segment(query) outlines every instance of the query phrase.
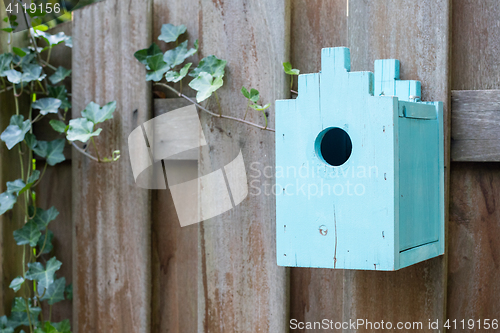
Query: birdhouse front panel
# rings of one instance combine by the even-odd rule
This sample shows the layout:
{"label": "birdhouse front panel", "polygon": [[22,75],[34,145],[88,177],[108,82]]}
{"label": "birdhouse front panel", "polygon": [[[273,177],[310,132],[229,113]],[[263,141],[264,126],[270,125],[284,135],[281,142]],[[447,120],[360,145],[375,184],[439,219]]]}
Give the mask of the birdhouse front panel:
{"label": "birdhouse front panel", "polygon": [[395,60],[376,61],[374,74],[370,72],[350,72],[350,54],[347,48],[322,49],[322,69],[320,73],[299,75],[299,94],[296,100],[276,101],[276,203],[277,225],[277,259],[279,265],[285,266],[380,270],[394,270],[438,255],[444,252],[443,176],[442,103],[419,103],[420,85],[419,81],[399,81],[399,62]]}

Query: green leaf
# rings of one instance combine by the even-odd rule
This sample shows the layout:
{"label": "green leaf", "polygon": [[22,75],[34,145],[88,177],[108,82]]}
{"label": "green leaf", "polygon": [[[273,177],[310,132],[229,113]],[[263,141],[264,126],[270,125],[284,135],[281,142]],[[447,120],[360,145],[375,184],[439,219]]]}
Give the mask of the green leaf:
{"label": "green leaf", "polygon": [[62,81],[71,74],[72,71],[65,68],[61,66],[59,66],[55,73],[49,77],[50,82],[54,85]]}
{"label": "green leaf", "polygon": [[190,87],[197,91],[197,95],[196,98],[198,103],[199,103],[210,97],[213,93],[223,85],[222,77],[218,77],[214,78],[210,74],[206,72],[202,72],[200,75],[189,83]]}
{"label": "green leaf", "polygon": [[245,98],[250,99],[250,94],[247,89],[243,86],[241,89],[241,91]]}
{"label": "green leaf", "polygon": [[15,193],[17,196],[19,193],[26,185],[22,179],[17,179],[17,180],[10,182],[8,182],[6,183],[7,187],[7,191],[11,193]]}
{"label": "green leaf", "polygon": [[15,292],[19,291],[25,280],[24,279],[22,276],[18,276],[11,282],[9,288],[13,289],[14,291]]}
{"label": "green leaf", "polygon": [[22,82],[26,83],[37,80],[42,80],[46,75],[41,75],[42,67],[38,65],[34,64],[25,64],[23,67],[23,73],[20,72],[14,69],[8,70],[4,72],[6,74],[8,81],[15,84],[19,84]]}
{"label": "green leaf", "polygon": [[87,106],[81,113],[83,117],[95,124],[101,123],[109,119],[113,119],[113,113],[116,108],[116,101],[108,103],[101,108],[99,105],[91,101]]}
{"label": "green leaf", "polygon": [[57,329],[60,333],[71,333],[71,327],[69,319],[67,319],[57,323],[52,323],[53,327]]}
{"label": "green leaf", "polygon": [[3,53],[5,54],[0,54],[0,77],[4,77],[8,74],[5,74],[5,70],[6,71],[10,70],[10,65],[13,59],[13,57],[11,53]]}
{"label": "green leaf", "polygon": [[183,63],[185,59],[197,52],[196,51],[196,49],[190,49],[188,52],[187,47],[187,41],[185,41],[175,48],[166,52],[163,57],[164,62],[166,63],[172,68]]}
{"label": "green leaf", "polygon": [[39,178],[40,174],[40,171],[36,170],[34,170],[32,174],[30,176],[27,181],[27,183],[24,187],[24,188],[19,191],[19,195],[20,195],[30,189]]}
{"label": "green leaf", "polygon": [[219,59],[214,55],[209,55],[201,60],[199,64],[189,75],[193,77],[198,77],[200,73],[205,72],[210,74],[214,77],[223,77],[225,73],[225,68],[227,61]]}
{"label": "green leaf", "polygon": [[255,103],[259,100],[260,96],[258,91],[257,90],[252,88],[249,93],[248,90],[244,87],[243,86],[241,90],[243,95],[252,102]]}
{"label": "green leaf", "polygon": [[168,71],[166,74],[166,80],[169,82],[177,82],[183,79],[188,73],[190,66],[191,68],[192,63],[188,63],[179,71],[181,72],[172,71]]}
{"label": "green leaf", "polygon": [[52,305],[60,301],[64,300],[64,292],[66,284],[66,280],[63,276],[62,278],[58,279],[51,284],[50,285],[47,289],[41,288],[39,286],[39,290],[38,293],[42,295],[45,291],[45,295],[41,298],[39,298],[43,301],[47,300],[49,305]]}
{"label": "green leaf", "polygon": [[12,69],[4,71],[4,73],[7,77],[7,80],[12,83],[17,84],[18,84],[21,82],[22,78],[22,73],[14,69]]}
{"label": "green leaf", "polygon": [[45,321],[44,332],[45,333],[60,333],[51,323],[47,321],[46,323]]}
{"label": "green leaf", "polygon": [[46,161],[49,165],[53,166],[65,160],[63,152],[65,144],[65,139],[57,139],[49,142],[45,141],[38,141],[36,146],[33,151],[39,156],[46,159]]}
{"label": "green leaf", "polygon": [[32,104],[33,109],[38,109],[40,110],[40,114],[45,115],[49,113],[57,113],[60,106],[61,106],[62,102],[61,100],[55,98],[49,97],[47,98],[43,98],[38,100]]}
{"label": "green leaf", "polygon": [[37,224],[33,220],[29,220],[21,229],[14,231],[14,238],[16,241],[17,245],[24,245],[28,244],[32,247],[35,247],[41,235]]}
{"label": "green leaf", "polygon": [[[28,326],[29,324],[26,306],[26,300],[21,297],[14,298],[13,304],[11,310],[12,313],[7,322],[7,326],[14,328],[14,329],[20,326]],[[38,317],[41,311],[41,307],[33,307],[32,303],[30,298],[27,302],[28,302],[28,307],[31,319],[31,324],[36,325],[38,324]]]}
{"label": "green leaf", "polygon": [[146,77],[146,81],[160,81],[163,77],[163,76],[170,68],[170,66],[163,60],[163,56],[162,54],[158,54],[154,56],[152,56],[147,58],[147,65],[150,70],[147,73]]}
{"label": "green leaf", "polygon": [[27,132],[29,133],[26,133],[25,138],[24,137],[25,142],[29,148],[33,150],[36,145],[37,145],[37,141],[35,135],[31,133]]}
{"label": "green leaf", "polygon": [[59,120],[53,119],[49,121],[49,123],[53,129],[57,132],[61,133],[65,133],[69,127],[69,125],[67,125],[63,122]]}
{"label": "green leaf", "polygon": [[178,37],[186,32],[187,29],[185,25],[173,26],[175,25],[169,24],[163,24],[161,29],[161,33],[158,39],[168,43],[177,41]]}
{"label": "green leaf", "polygon": [[[43,249],[42,253],[45,254],[49,253],[52,251],[53,247],[52,241],[54,236],[53,232],[49,230],[47,232],[47,239],[45,242],[45,236],[43,233],[42,235],[39,239],[37,245],[40,251]],[[45,243],[45,248],[44,245],[44,241]]]}
{"label": "green leaf", "polygon": [[34,208],[35,207],[31,206],[27,209],[30,216],[31,216],[35,215],[33,219],[33,221],[37,224],[40,231],[45,230],[50,222],[56,219],[59,214],[59,213],[55,207],[52,207],[47,210],[45,210],[41,208],[37,208],[36,211],[36,215],[34,209]]}
{"label": "green leaf", "polygon": [[[147,66],[147,58],[153,56],[163,53],[156,43],[153,43],[149,48],[140,50],[134,53],[134,56],[138,61]],[[149,66],[147,69],[149,70]]]}
{"label": "green leaf", "polygon": [[84,118],[78,118],[76,119],[71,119],[69,123],[69,127],[67,133],[67,140],[72,141],[80,141],[84,143],[88,141],[91,137],[99,135],[102,130],[103,129],[99,128],[93,132],[94,123]]}
{"label": "green leaf", "polygon": [[13,47],[12,50],[15,54],[21,57],[27,56],[26,55],[27,53],[22,50],[23,49],[17,47]]}
{"label": "green leaf", "polygon": [[25,278],[28,280],[37,281],[39,288],[49,288],[54,281],[54,276],[56,271],[61,267],[62,263],[54,257],[47,262],[45,268],[41,262],[28,263],[28,270],[26,273]]}
{"label": "green leaf", "polygon": [[31,123],[29,119],[24,121],[24,115],[13,115],[10,120],[10,124],[0,136],[0,139],[5,142],[9,150],[13,148],[16,144],[24,140],[25,135],[29,131],[31,127]]}
{"label": "green leaf", "polygon": [[264,106],[262,106],[255,104],[249,106],[256,110],[258,111],[262,111],[270,107],[270,104],[269,103]]}
{"label": "green leaf", "polygon": [[0,195],[0,215],[2,215],[7,211],[13,208],[14,205],[17,201],[17,196],[7,191],[1,194]]}
{"label": "green leaf", "polygon": [[51,48],[63,42],[65,42],[67,46],[72,47],[72,40],[70,36],[65,36],[64,32],[60,32],[54,35],[52,35],[48,33],[43,31],[38,30],[36,31],[35,32],[35,37],[39,38],[43,38],[47,43],[49,45],[42,50],[45,50]]}
{"label": "green leaf", "polygon": [[299,75],[300,71],[297,69],[292,69],[292,65],[288,62],[284,62],[283,65],[285,73],[289,75]]}
{"label": "green leaf", "polygon": [[66,87],[63,85],[59,85],[61,86],[48,86],[48,93],[49,97],[55,98],[58,99],[62,101],[61,108],[63,109],[67,109],[71,108],[71,104],[68,99]]}
{"label": "green leaf", "polygon": [[65,288],[66,299],[71,300],[73,299],[73,286],[74,285],[70,284]]}

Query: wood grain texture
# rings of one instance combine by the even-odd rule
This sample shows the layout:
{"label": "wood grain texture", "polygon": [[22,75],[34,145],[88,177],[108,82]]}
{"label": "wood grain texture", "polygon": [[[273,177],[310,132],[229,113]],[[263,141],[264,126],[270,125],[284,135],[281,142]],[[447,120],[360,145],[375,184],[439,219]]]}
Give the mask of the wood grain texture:
{"label": "wood grain texture", "polygon": [[[498,223],[500,209],[498,205],[500,198],[500,170],[497,163],[453,163],[451,175],[450,214],[448,318],[483,318],[498,317],[499,311],[498,300],[500,293],[497,282],[500,277],[498,261],[500,250]],[[498,60],[498,51],[500,47],[500,27],[498,23],[500,8],[496,0],[486,0],[479,3],[471,0],[453,0],[452,90],[475,90],[500,89],[500,66]],[[449,332],[469,332],[466,330],[456,329]]]}
{"label": "wood grain texture", "polygon": [[500,90],[456,90],[452,92],[451,106],[452,105],[451,157],[452,161],[500,161],[500,131],[498,130],[500,126]]}
{"label": "wood grain texture", "polygon": [[[300,69],[301,73],[312,73],[321,71],[321,49],[327,47],[347,46],[348,29],[347,24],[347,0],[320,0],[316,1],[302,0],[291,0],[291,62],[294,68]],[[342,321],[343,303],[342,299],[344,280],[344,270],[293,268],[290,271],[290,318],[299,321],[317,321],[327,318],[336,321]]]}
{"label": "wood grain texture", "polygon": [[133,56],[135,51],[150,46],[151,39],[152,2],[147,0],[117,1],[110,0],[90,5],[74,13],[73,28],[74,46],[73,50],[72,113],[74,118],[80,116],[80,112],[91,100],[103,104],[113,100],[117,100],[117,109],[112,120],[103,124],[103,130],[96,143],[102,156],[110,156],[114,149],[121,150],[121,160],[110,164],[97,164],[73,150],[73,197],[74,305],[74,332],[150,332],[151,261],[150,256],[150,219],[151,209],[148,191],[135,186],[130,164],[127,143],[129,133],[151,117],[151,87],[145,80],[145,69]]}
{"label": "wood grain texture", "polygon": [[[208,144],[209,154],[202,153],[200,164],[201,175],[218,169],[230,162],[242,151],[249,181],[262,191],[259,196],[254,189],[240,205],[225,213],[199,224],[199,277],[198,330],[202,332],[285,332],[288,326],[287,313],[287,285],[285,269],[276,265],[275,200],[268,190],[273,183],[274,149],[273,133],[262,131],[228,120],[211,118],[202,113],[201,121]],[[229,1],[201,0],[200,41],[201,57],[213,54],[228,61],[223,86],[219,93],[223,114],[243,117],[246,103],[241,91],[242,86],[255,88],[260,91],[262,103],[271,103],[269,126],[274,127],[274,101],[290,96],[281,64],[289,57],[289,2],[284,0],[261,2],[243,0]],[[250,111],[247,120],[264,124],[262,114]],[[208,104],[209,109],[216,110],[217,105],[213,97]],[[260,174],[249,168],[255,162],[253,166]],[[262,173],[265,166],[267,177]],[[267,196],[263,191],[267,187]]]}
{"label": "wood grain texture", "polygon": [[[22,247],[17,245],[13,237],[13,232],[22,227],[25,221],[22,206],[24,201],[18,200],[21,204],[16,204],[13,209],[0,216],[0,261],[1,259],[0,272],[2,277],[1,281],[0,298],[0,314],[9,314],[15,294],[9,287],[12,280],[16,277],[22,275]],[[4,142],[0,140],[0,193],[6,192],[6,182],[15,180],[21,178],[20,161],[18,147],[8,150]],[[8,125],[11,117],[16,112],[15,107],[14,98],[11,91],[0,94],[0,132],[3,132]],[[15,33],[11,45],[8,44],[8,34],[0,31],[0,54],[11,51],[10,46],[24,47],[28,45],[28,37],[26,32]],[[26,118],[28,114],[29,103],[29,99],[23,96],[19,99],[20,103],[19,105],[21,112]],[[2,28],[5,27],[3,20],[6,15],[4,6],[0,4],[0,24]],[[27,157],[23,161],[25,168],[27,164]]]}
{"label": "wood grain texture", "polygon": [[[348,45],[351,49],[352,70],[372,70],[374,60],[388,58],[400,60],[401,65],[400,78],[405,79],[420,80],[422,84],[422,101],[444,101],[445,151],[445,170],[449,170],[449,32],[451,1],[447,0],[433,1],[380,1],[350,0],[349,5],[349,38]],[[446,273],[446,255],[432,259],[393,273],[350,271],[346,272],[344,290],[344,318],[365,318],[369,320],[410,321],[442,320],[445,316],[446,302]],[[448,191],[448,172],[445,172],[445,199]],[[447,219],[448,200],[445,200],[445,222]]]}
{"label": "wood grain texture", "polygon": [[[198,224],[181,228],[170,191],[166,190],[153,191],[152,204],[153,217],[152,232],[152,320],[151,332],[196,332],[198,323],[197,319],[198,313],[197,307],[198,301],[198,283],[197,279],[198,269]],[[165,113],[191,104],[184,99],[174,98],[170,99],[156,99],[154,105],[154,117]],[[198,174],[198,160],[194,161],[185,161],[182,165],[177,166],[187,172]],[[169,161],[166,161],[166,167],[168,167]]]}

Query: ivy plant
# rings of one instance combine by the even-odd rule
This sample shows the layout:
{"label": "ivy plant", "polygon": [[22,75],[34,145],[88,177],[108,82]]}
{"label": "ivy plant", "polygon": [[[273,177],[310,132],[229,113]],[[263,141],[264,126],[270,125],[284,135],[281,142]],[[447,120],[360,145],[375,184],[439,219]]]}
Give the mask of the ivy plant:
{"label": "ivy plant", "polygon": [[[36,190],[48,166],[53,166],[65,161],[64,150],[67,144],[73,145],[75,149],[94,161],[100,163],[116,161],[119,157],[119,151],[114,151],[111,157],[101,158],[94,140],[101,132],[100,124],[113,118],[113,114],[116,109],[116,102],[111,102],[101,106],[91,101],[81,113],[81,117],[68,120],[68,112],[71,107],[70,98],[65,85],[66,79],[71,77],[71,70],[61,67],[56,68],[50,64],[50,55],[53,47],[62,43],[72,48],[72,39],[61,32],[52,36],[47,30],[47,26],[39,25],[29,30],[31,45],[20,49],[9,44],[9,52],[0,55],[0,94],[12,94],[15,101],[15,112],[6,128],[1,129],[0,139],[8,149],[17,151],[20,157],[19,177],[6,183],[6,190],[0,194],[0,215],[5,214],[19,204],[24,215],[24,222],[22,227],[14,231],[12,236],[18,246],[22,247],[22,275],[11,277],[10,287],[16,294],[9,316],[0,316],[0,333],[26,332],[35,333],[67,333],[71,331],[69,319],[58,322],[52,322],[52,306],[61,301],[72,298],[72,286],[67,284],[65,278],[57,275],[62,264],[53,254],[53,232],[49,230],[50,223],[56,219],[59,213],[56,207],[38,207]],[[61,137],[51,141],[38,140],[33,133],[33,128],[40,119],[52,114],[49,130],[53,130]],[[157,53],[157,49],[146,52],[147,64],[153,72],[162,72],[157,66],[163,61],[163,55],[157,60],[152,60],[151,55]],[[16,17],[13,15],[7,20],[11,27],[17,27]],[[21,108],[20,98],[30,101],[28,108]],[[13,28],[4,28],[2,33],[9,33],[11,42]],[[43,318],[42,311],[46,307],[49,317]],[[176,55],[174,61],[179,62],[183,55]],[[42,163],[33,157],[43,158]]]}
{"label": "ivy plant", "polygon": [[[180,37],[188,31],[185,25],[176,26],[171,24],[164,24],[161,29],[161,33],[158,40],[171,44],[172,48],[163,53],[158,45],[154,43],[148,48],[136,51],[134,55],[137,60],[144,65],[147,71],[146,76],[146,81],[153,81],[155,85],[163,87],[195,104],[199,109],[213,116],[240,122],[265,130],[275,131],[268,127],[268,120],[266,110],[271,104],[262,105],[257,104],[259,98],[255,99],[255,94],[250,98],[250,94],[256,90],[252,88],[250,93],[242,89],[243,96],[248,99],[247,109],[243,118],[232,117],[222,114],[219,97],[217,92],[224,84],[225,69],[227,62],[214,55],[209,55],[200,60],[198,66],[192,68],[192,62],[189,62],[189,58],[197,53],[199,48],[198,39],[193,43],[193,47],[188,48],[188,40],[179,43]],[[265,124],[261,125],[245,120],[249,108],[262,112]],[[212,112],[200,104],[212,97],[215,97],[218,107],[218,112]],[[196,101],[182,93],[183,81],[190,79],[188,86],[196,92]],[[179,83],[179,90],[176,89],[167,83]]]}

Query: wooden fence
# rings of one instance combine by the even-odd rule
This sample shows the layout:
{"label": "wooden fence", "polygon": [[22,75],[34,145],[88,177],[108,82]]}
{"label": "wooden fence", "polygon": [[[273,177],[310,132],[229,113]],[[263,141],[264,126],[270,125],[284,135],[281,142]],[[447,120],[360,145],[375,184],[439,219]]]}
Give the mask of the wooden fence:
{"label": "wooden fence", "polygon": [[[120,161],[111,165],[99,165],[74,152],[67,161],[51,169],[41,184],[40,205],[55,205],[61,212],[54,225],[56,255],[63,260],[62,273],[74,286],[74,299],[54,306],[54,321],[73,316],[73,332],[287,332],[290,318],[305,321],[364,319],[372,321],[423,322],[425,332],[439,332],[427,328],[428,320],[500,319],[500,167],[500,90],[500,39],[500,3],[496,0],[287,0],[265,1],[235,0],[106,0],[75,11],[73,21],[54,28],[74,36],[73,55],[62,49],[54,52],[55,62],[73,70],[72,93],[73,117],[89,102],[118,101],[118,115],[107,125],[97,143],[108,151],[118,147],[122,153]],[[445,113],[447,250],[445,255],[395,272],[383,272],[296,268],[288,269],[276,266],[274,197],[249,197],[235,209],[203,223],[180,228],[169,191],[147,191],[134,186],[127,148],[127,135],[142,122],[183,104],[176,98],[153,99],[152,86],[144,81],[145,70],[132,56],[136,50],[150,46],[164,23],[186,24],[190,40],[200,39],[199,59],[212,53],[228,61],[225,84],[220,93],[223,114],[243,116],[241,85],[258,88],[265,103],[290,97],[289,84],[282,70],[282,61],[289,61],[303,73],[319,72],[321,47],[350,46],[353,71],[372,70],[375,59],[394,58],[401,60],[401,78],[422,81],[422,100],[443,101]],[[248,168],[251,161],[260,161],[262,165],[274,165],[274,139],[273,134],[202,114],[201,122],[210,147],[211,163],[223,165],[242,149]],[[15,272],[16,251],[11,236],[17,222],[15,213],[2,217],[2,310],[13,300],[8,285]],[[1,192],[17,164],[2,144],[0,170]],[[1,96],[0,128],[6,128],[11,101]],[[270,126],[274,127],[274,105],[270,109]],[[469,330],[450,328],[449,332],[465,332]],[[251,120],[258,121],[258,113],[249,115]],[[202,162],[198,169],[213,167]],[[262,176],[261,183],[272,181]]]}

